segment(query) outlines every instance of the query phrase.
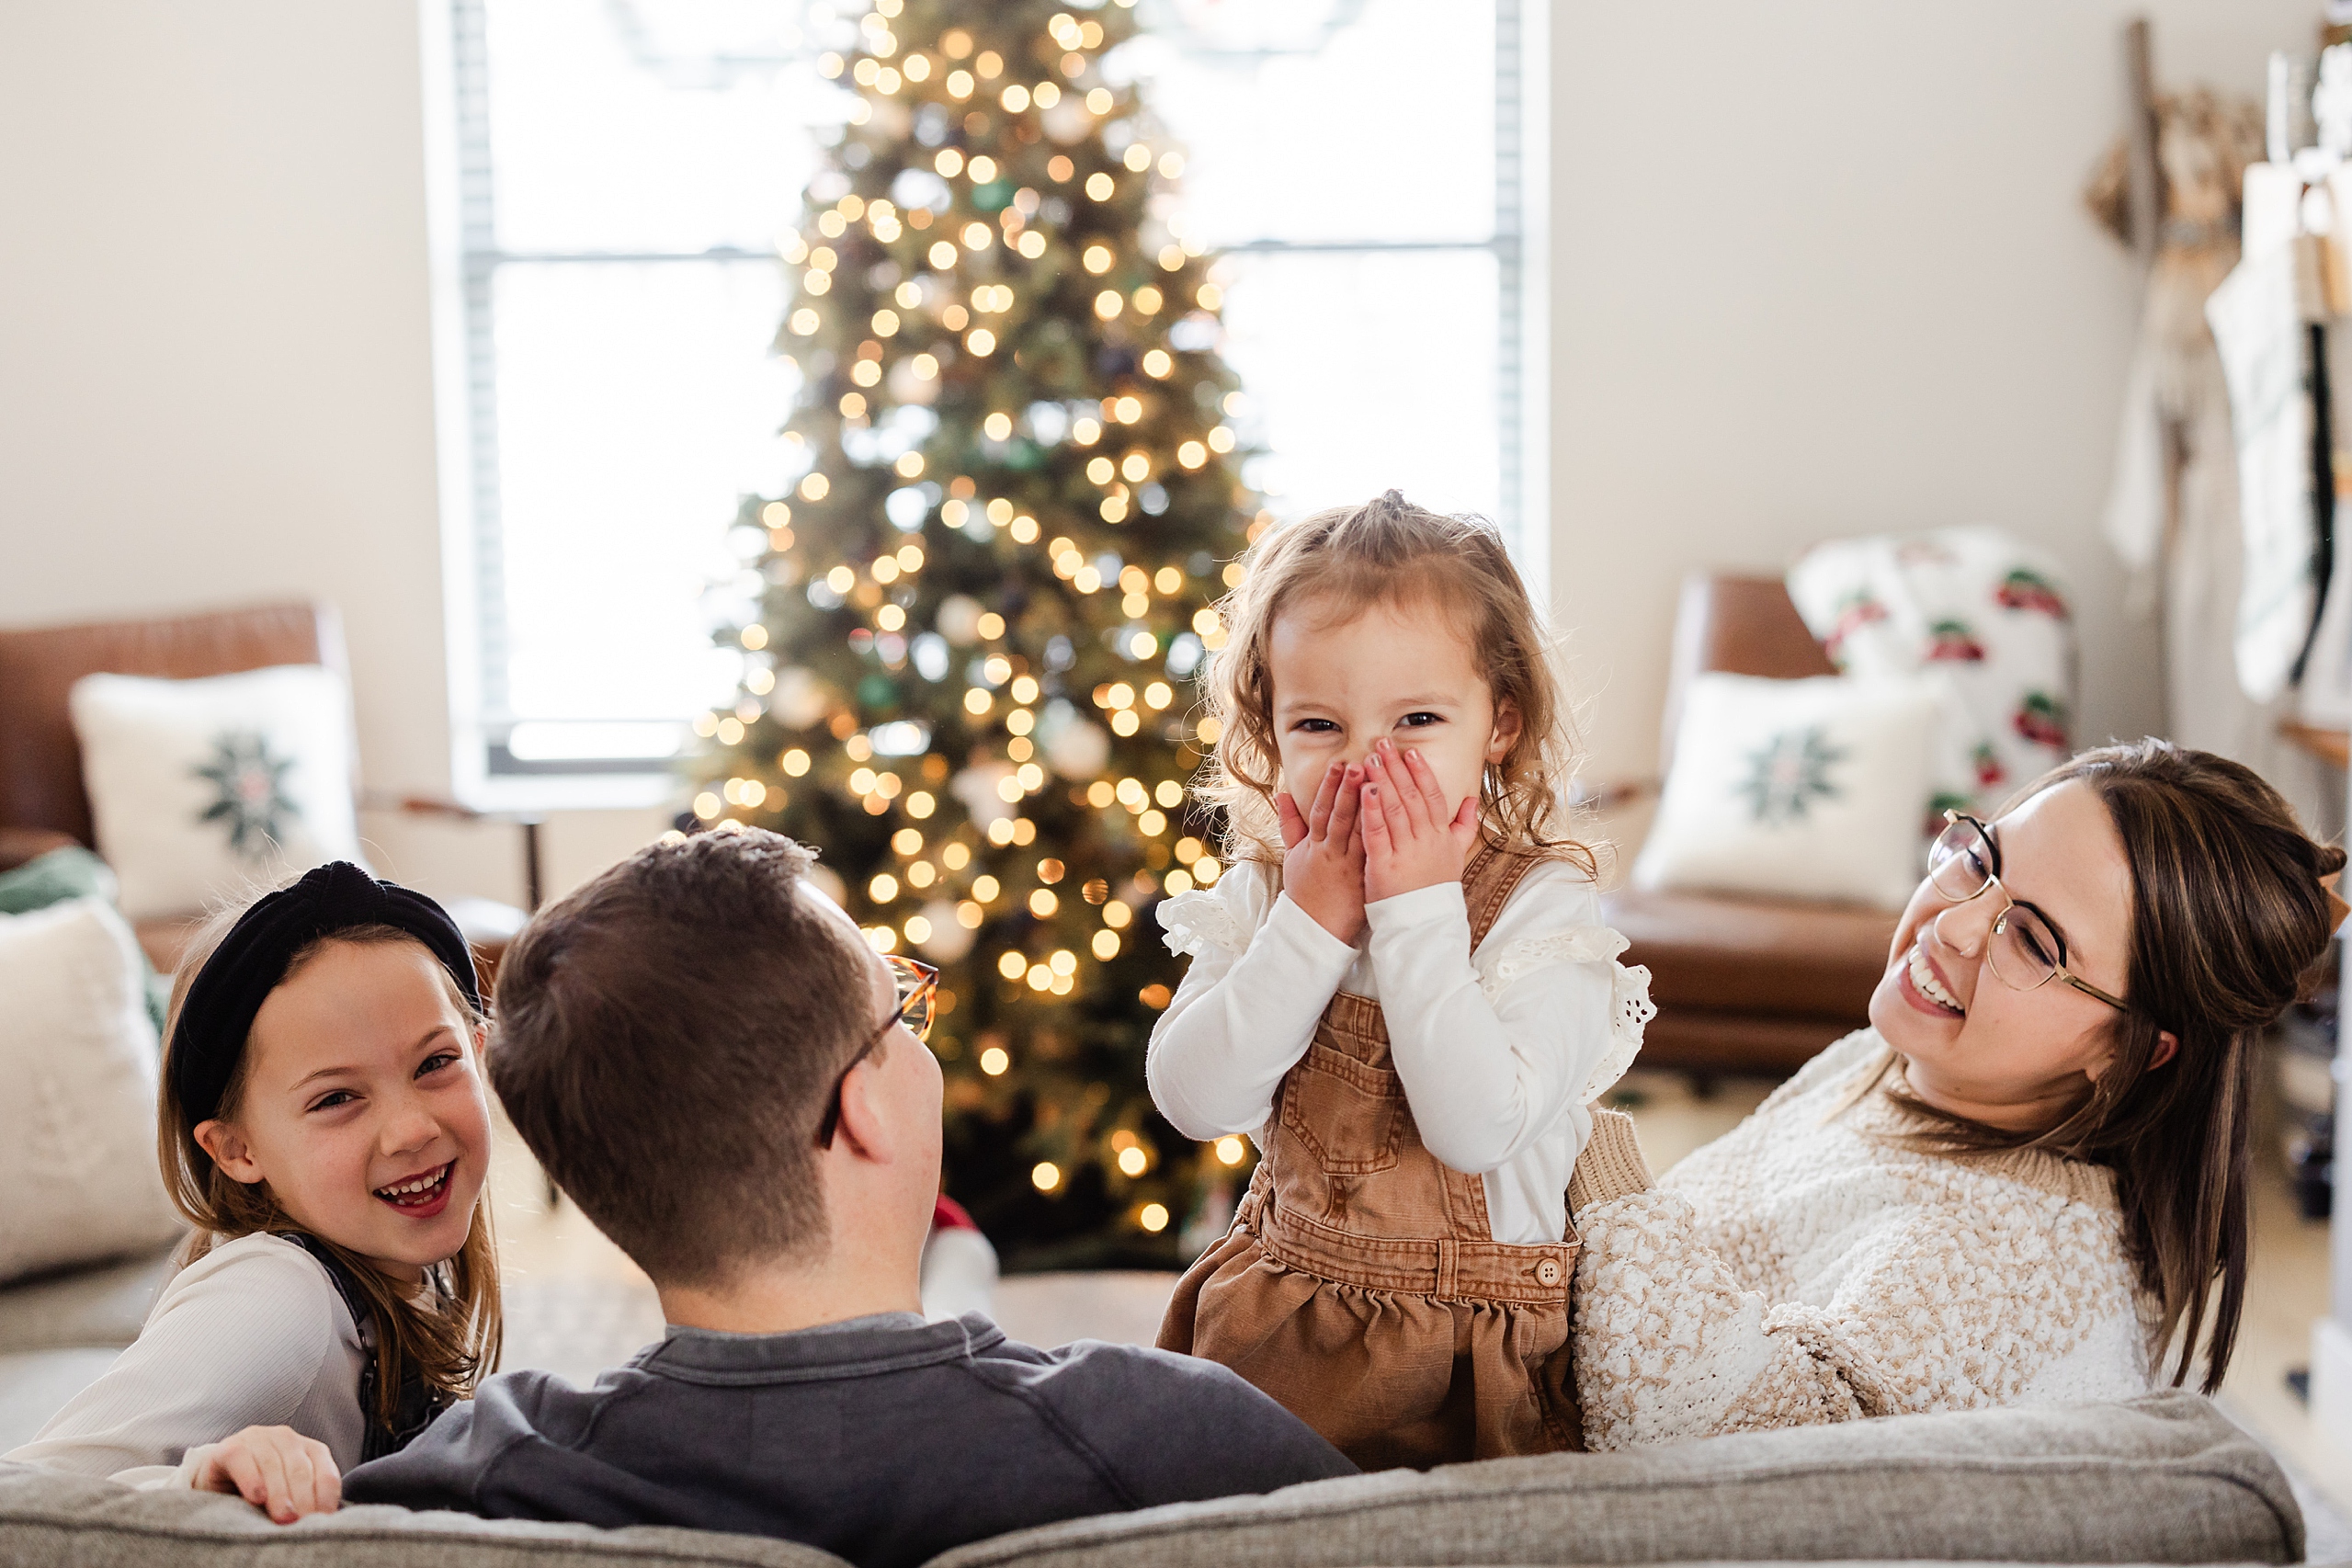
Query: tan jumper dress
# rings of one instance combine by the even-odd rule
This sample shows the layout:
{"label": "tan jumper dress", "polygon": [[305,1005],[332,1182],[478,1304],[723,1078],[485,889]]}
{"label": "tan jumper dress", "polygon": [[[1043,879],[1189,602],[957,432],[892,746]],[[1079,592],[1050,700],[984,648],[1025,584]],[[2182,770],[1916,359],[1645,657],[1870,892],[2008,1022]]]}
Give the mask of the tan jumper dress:
{"label": "tan jumper dress", "polygon": [[[1569,1298],[1577,1243],[1524,1245],[1494,1242],[1482,1178],[1445,1167],[1424,1147],[1391,1057],[1382,1013],[1374,1000],[1341,991],[1324,1009],[1306,1054],[1285,1075],[1261,1141],[1261,1158],[1228,1236],[1199,1257],[1176,1287],[1157,1343],[1224,1364],[1278,1401],[1368,1471],[1582,1448],[1582,1426],[1568,1364]],[[1473,952],[1535,858],[1481,846],[1463,875]]]}

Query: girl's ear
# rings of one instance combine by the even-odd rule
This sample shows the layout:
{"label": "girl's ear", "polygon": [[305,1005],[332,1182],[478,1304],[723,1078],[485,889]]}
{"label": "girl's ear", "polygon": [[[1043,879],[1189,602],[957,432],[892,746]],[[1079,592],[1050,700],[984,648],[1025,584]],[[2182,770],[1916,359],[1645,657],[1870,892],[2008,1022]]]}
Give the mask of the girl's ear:
{"label": "girl's ear", "polygon": [[1518,707],[1515,699],[1506,697],[1498,700],[1495,705],[1490,742],[1485,754],[1485,761],[1490,764],[1501,761],[1510,751],[1520,736],[1523,722]]}
{"label": "girl's ear", "polygon": [[253,1158],[244,1140],[232,1124],[219,1119],[210,1119],[199,1124],[192,1131],[198,1143],[222,1171],[235,1180],[247,1185],[256,1184],[265,1179],[264,1174]]}

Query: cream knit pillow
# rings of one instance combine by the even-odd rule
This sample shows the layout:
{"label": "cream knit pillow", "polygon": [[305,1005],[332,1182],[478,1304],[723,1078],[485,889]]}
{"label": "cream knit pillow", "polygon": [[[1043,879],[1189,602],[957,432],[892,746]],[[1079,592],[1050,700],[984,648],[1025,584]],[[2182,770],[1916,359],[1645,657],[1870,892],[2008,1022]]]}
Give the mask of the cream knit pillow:
{"label": "cream knit pillow", "polygon": [[9,1194],[9,1221],[0,1227],[0,1280],[119,1255],[165,1241],[178,1229],[159,1174],[155,1133],[158,1041],[145,1005],[142,965],[131,933],[119,915],[99,899],[77,899],[0,921],[0,1074],[9,1085],[10,1136],[0,1142],[0,1188]]}

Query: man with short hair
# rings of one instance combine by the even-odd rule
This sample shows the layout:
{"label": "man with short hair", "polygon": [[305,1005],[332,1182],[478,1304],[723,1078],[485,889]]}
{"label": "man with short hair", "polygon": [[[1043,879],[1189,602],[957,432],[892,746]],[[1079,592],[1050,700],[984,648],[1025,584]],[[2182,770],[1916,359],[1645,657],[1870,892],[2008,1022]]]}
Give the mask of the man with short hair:
{"label": "man with short hair", "polygon": [[786,837],[744,829],[646,847],[535,917],[502,964],[489,1073],[512,1120],[552,1179],[654,1280],[668,1335],[583,1392],[543,1371],[498,1375],[401,1452],[357,1468],[345,1481],[346,1499],[602,1525],[665,1524],[774,1536],[826,1549],[869,1568],[916,1564],[958,1543],[1064,1518],[1278,1487],[1354,1471],[1351,1463],[1293,1416],[1221,1366],[1154,1350],[1085,1341],[1050,1352],[1010,1342],[983,1316],[928,1324],[919,1315],[918,1267],[938,1187],[942,1075],[919,1038],[930,1020],[930,979],[915,965],[887,963],[806,877],[812,857]]}

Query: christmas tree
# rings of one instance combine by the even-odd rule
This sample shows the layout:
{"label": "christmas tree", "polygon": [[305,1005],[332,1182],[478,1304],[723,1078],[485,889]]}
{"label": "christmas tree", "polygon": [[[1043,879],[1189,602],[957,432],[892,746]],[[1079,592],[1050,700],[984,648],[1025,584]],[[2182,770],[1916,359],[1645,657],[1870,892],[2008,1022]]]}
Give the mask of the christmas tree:
{"label": "christmas tree", "polygon": [[759,619],[721,633],[745,651],[737,706],[704,716],[696,819],[769,827],[820,847],[846,906],[878,949],[926,959],[943,970],[933,1042],[948,1077],[948,1184],[1015,1267],[1175,1263],[1187,1215],[1210,1224],[1249,1154],[1243,1139],[1196,1147],[1157,1118],[1143,1083],[1144,1041],[1181,973],[1151,917],[1153,902],[1218,876],[1185,787],[1209,741],[1182,693],[1223,639],[1213,605],[1261,514],[1238,476],[1236,379],[1219,358],[1221,297],[1207,259],[1184,244],[1171,190],[1183,161],[1101,62],[1134,28],[1130,0],[875,0],[854,45],[820,63],[859,93],[784,257],[799,276],[778,343],[804,377],[787,431],[810,463],[790,494],[747,498],[739,526],[765,530]]}

